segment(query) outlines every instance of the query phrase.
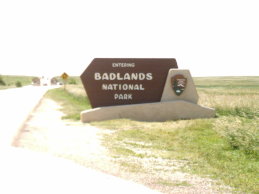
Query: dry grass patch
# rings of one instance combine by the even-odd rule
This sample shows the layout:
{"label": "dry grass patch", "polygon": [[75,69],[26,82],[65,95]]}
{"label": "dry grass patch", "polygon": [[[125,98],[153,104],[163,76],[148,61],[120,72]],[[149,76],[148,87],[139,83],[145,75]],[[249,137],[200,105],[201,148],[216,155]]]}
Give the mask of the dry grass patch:
{"label": "dry grass patch", "polygon": [[67,91],[72,94],[78,96],[85,96],[86,98],[86,92],[84,90],[83,85],[67,85],[66,88]]}

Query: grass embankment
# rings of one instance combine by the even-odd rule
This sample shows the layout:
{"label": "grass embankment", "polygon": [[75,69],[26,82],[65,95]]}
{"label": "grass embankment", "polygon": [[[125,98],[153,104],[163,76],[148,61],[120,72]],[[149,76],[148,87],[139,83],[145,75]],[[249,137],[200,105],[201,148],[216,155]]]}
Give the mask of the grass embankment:
{"label": "grass embankment", "polygon": [[80,118],[80,112],[87,109],[90,109],[90,105],[88,100],[83,90],[82,85],[66,85],[66,90],[62,87],[57,89],[49,90],[45,96],[49,98],[51,98],[58,102],[62,106],[62,110],[66,115],[62,118],[66,119],[79,120]]}
{"label": "grass embankment", "polygon": [[32,82],[32,78],[34,77],[30,76],[15,76],[5,75],[1,75],[0,78],[0,89],[5,89],[18,87],[31,84]]}
{"label": "grass embankment", "polygon": [[[114,133],[107,136],[106,143],[114,157],[123,157],[143,159],[151,157],[161,158],[170,160],[177,159],[187,161],[188,166],[185,170],[202,175],[209,175],[213,178],[221,180],[226,184],[246,193],[258,193],[259,171],[259,77],[217,77],[215,78],[196,78],[195,80],[200,98],[199,103],[203,105],[216,108],[218,118],[160,122],[140,122],[123,119],[91,123],[94,125],[105,128],[114,129]],[[85,103],[84,110],[89,106],[82,96],[73,92],[69,93],[65,92],[56,95],[71,96],[63,99],[64,107],[69,106],[65,104],[72,104],[73,101],[77,101],[80,106]],[[122,165],[134,168],[129,160],[125,160]],[[76,110],[76,106],[72,105],[71,109]],[[165,181],[170,184],[170,179]],[[80,110],[72,114],[78,114]]]}

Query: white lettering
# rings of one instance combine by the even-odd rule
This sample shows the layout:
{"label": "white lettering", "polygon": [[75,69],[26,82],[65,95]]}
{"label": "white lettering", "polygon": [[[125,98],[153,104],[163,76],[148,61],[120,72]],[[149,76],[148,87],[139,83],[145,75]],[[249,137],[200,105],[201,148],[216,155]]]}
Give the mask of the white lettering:
{"label": "white lettering", "polygon": [[95,80],[101,80],[101,76],[100,73],[96,72],[94,75]]}
{"label": "white lettering", "polygon": [[115,80],[116,78],[116,74],[114,73],[110,73],[109,78],[110,76],[110,80]]}
{"label": "white lettering", "polygon": [[137,84],[134,86],[134,90],[139,90],[139,86]]}
{"label": "white lettering", "polygon": [[137,80],[143,81],[141,80],[147,80],[149,81],[153,79],[153,77],[152,73],[127,73],[123,74],[119,73],[102,73],[96,72],[94,75],[94,79],[97,80]]}
{"label": "white lettering", "polygon": [[146,76],[147,81],[148,80],[152,80],[153,78],[152,73],[147,73]]}
{"label": "white lettering", "polygon": [[132,94],[114,94],[114,99],[117,100],[132,100],[133,99]]}
{"label": "white lettering", "polygon": [[108,90],[113,90],[113,85],[111,84],[108,85]]}
{"label": "white lettering", "polygon": [[128,89],[128,85],[127,84],[123,84],[123,90],[127,90]]}
{"label": "white lettering", "polygon": [[132,73],[131,75],[131,79],[134,80],[138,80],[138,73]]}
{"label": "white lettering", "polygon": [[108,73],[103,73],[102,78],[102,80],[109,80],[109,78]]}
{"label": "white lettering", "polygon": [[108,89],[107,84],[102,84],[102,90],[107,90]]}
{"label": "white lettering", "polygon": [[117,80],[123,80],[123,79],[120,74],[121,73],[117,73]]}
{"label": "white lettering", "polygon": [[128,68],[126,67],[134,68],[135,67],[135,63],[112,63],[112,67],[116,68],[120,67],[125,68],[123,67]]}
{"label": "white lettering", "polygon": [[128,90],[134,90],[134,85],[133,84],[129,84],[128,86]]}
{"label": "white lettering", "polygon": [[145,89],[142,84],[102,84],[102,90],[115,90],[113,91],[119,90],[123,90],[125,91],[132,90],[130,91],[135,90],[145,90]]}
{"label": "white lettering", "polygon": [[144,80],[145,78],[145,74],[143,73],[139,73],[139,80]]}
{"label": "white lettering", "polygon": [[117,90],[118,84],[113,84],[114,91],[115,90]]}
{"label": "white lettering", "polygon": [[131,80],[130,75],[129,73],[125,73],[124,78],[124,80]]}

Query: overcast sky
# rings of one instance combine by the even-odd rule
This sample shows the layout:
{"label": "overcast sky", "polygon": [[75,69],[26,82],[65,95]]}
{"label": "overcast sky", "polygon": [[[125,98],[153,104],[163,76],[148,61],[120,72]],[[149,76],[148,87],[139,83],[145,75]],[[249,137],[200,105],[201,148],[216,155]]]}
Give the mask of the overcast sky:
{"label": "overcast sky", "polygon": [[0,74],[39,75],[49,74],[56,75],[66,72],[70,75],[80,75],[93,58],[102,57],[109,57],[172,58],[176,58],[179,68],[189,69],[194,76],[231,75],[259,75],[259,0],[177,0],[94,0],[90,1],[82,0],[0,0]]}

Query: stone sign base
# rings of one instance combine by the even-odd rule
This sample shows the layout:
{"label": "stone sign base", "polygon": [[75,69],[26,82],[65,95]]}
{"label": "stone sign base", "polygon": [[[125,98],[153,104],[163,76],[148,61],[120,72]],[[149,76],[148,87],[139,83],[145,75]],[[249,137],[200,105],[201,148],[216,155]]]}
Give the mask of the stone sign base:
{"label": "stone sign base", "polygon": [[181,100],[176,100],[174,101],[161,102],[153,103],[148,103],[128,105],[111,106],[107,107],[96,108],[88,110],[81,112],[81,122],[87,122],[98,121],[114,119],[125,118],[141,121],[161,121],[174,120],[185,119],[206,118],[215,117],[215,111],[214,109],[201,106],[194,103]]}
{"label": "stone sign base", "polygon": [[[81,112],[81,121],[86,122],[99,121],[113,119],[125,118],[142,121],[161,121],[174,120],[185,119],[208,118],[215,117],[215,110],[211,108],[205,107],[198,105],[198,94],[191,75],[189,70],[177,69],[170,69],[168,73],[166,81],[163,90],[162,96],[160,102],[149,103],[135,104],[125,105],[109,106],[97,108],[92,109]],[[171,81],[176,77],[182,77],[176,83]],[[182,94],[177,94],[175,90],[182,90]]]}

